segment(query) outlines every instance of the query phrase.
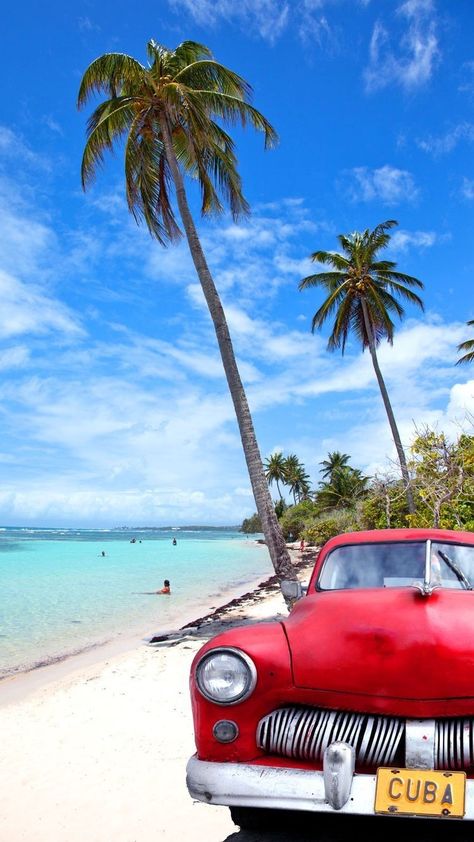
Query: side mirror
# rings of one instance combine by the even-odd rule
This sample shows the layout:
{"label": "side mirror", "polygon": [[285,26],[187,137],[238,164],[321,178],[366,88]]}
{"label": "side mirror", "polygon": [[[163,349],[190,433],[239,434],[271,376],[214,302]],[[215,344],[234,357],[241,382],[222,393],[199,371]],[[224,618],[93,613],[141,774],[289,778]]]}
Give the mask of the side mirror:
{"label": "side mirror", "polygon": [[300,599],[303,595],[303,590],[302,586],[300,582],[296,580],[282,580],[281,585],[281,590],[284,598],[292,601],[296,601]]}

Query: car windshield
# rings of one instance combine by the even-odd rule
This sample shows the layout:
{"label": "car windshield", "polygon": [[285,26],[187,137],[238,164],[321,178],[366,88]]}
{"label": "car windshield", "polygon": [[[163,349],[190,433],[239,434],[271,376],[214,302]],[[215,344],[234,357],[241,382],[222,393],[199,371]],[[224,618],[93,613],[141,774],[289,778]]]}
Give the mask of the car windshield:
{"label": "car windshield", "polygon": [[[359,543],[339,547],[330,552],[325,561],[316,586],[320,590],[398,587],[424,581],[427,542],[395,542]],[[474,546],[451,543],[443,543],[432,541],[431,546],[431,580],[445,588],[470,589],[474,584]]]}

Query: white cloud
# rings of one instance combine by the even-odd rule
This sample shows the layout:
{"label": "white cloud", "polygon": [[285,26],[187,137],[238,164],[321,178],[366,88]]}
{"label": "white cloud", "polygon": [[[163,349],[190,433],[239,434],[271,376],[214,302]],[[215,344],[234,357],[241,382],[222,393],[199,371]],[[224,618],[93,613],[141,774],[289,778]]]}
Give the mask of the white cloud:
{"label": "white cloud", "polygon": [[5,370],[24,367],[28,362],[30,358],[30,354],[28,348],[21,345],[17,345],[0,351],[0,370],[6,371]]}
{"label": "white cloud", "polygon": [[469,94],[474,94],[474,61],[469,61],[462,64],[462,69],[464,72],[464,79],[459,87],[459,91],[468,93]]}
{"label": "white cloud", "polygon": [[290,10],[290,4],[281,0],[241,0],[237,3],[232,0],[169,0],[170,6],[178,11],[184,10],[189,13],[199,25],[213,26],[222,19],[228,22],[236,22],[244,26],[249,34],[253,32],[273,44],[287,26]]}
{"label": "white cloud", "polygon": [[28,333],[44,334],[54,330],[69,335],[80,336],[83,332],[78,320],[67,307],[51,298],[32,284],[27,284],[0,270],[0,337],[5,338]]}
{"label": "white cloud", "polygon": [[467,416],[474,417],[474,380],[470,380],[465,383],[459,383],[454,385],[450,391],[450,399],[447,407],[446,414],[452,421],[458,427],[463,424]]}
{"label": "white cloud", "polygon": [[392,205],[402,202],[414,202],[420,193],[410,172],[387,165],[372,170],[367,167],[357,167],[346,173],[346,178],[341,187],[347,190],[352,201],[369,201],[378,200],[388,205]]}
{"label": "white cloud", "polygon": [[474,200],[474,179],[469,179],[464,177],[461,189],[462,194],[466,199],[470,200]]}
{"label": "white cloud", "polygon": [[36,168],[44,170],[49,170],[51,166],[49,161],[32,150],[19,134],[15,132],[7,126],[0,125],[0,164],[7,162],[12,159],[21,160],[22,166],[31,165]]}
{"label": "white cloud", "polygon": [[84,33],[90,33],[95,31],[100,32],[100,27],[87,16],[82,16],[77,19],[77,24],[80,31]]}
{"label": "white cloud", "polygon": [[431,136],[426,139],[417,140],[418,147],[425,151],[430,153],[437,157],[450,153],[461,141],[474,142],[474,123],[463,122],[455,126],[443,135],[438,137]]}
{"label": "white cloud", "polygon": [[52,132],[61,136],[64,136],[64,132],[62,128],[58,122],[50,115],[46,115],[43,117],[43,121],[45,124]]}
{"label": "white cloud", "polygon": [[[289,27],[295,28],[302,42],[321,45],[324,41],[331,49],[337,44],[337,31],[324,12],[325,7],[335,6],[344,3],[353,4],[354,0],[242,0],[238,3],[233,0],[168,0],[169,5],[177,12],[186,11],[198,25],[209,27],[215,26],[221,21],[238,24],[249,35],[257,35],[271,44],[275,43]],[[355,0],[358,6],[366,7],[371,0]]]}
{"label": "white cloud", "polygon": [[411,248],[427,248],[433,246],[437,240],[437,236],[434,232],[416,231],[411,232],[401,229],[394,232],[391,237],[390,246],[391,250],[400,252],[404,252]]}
{"label": "white cloud", "polygon": [[416,88],[428,82],[432,75],[440,55],[437,33],[437,23],[435,13],[435,4],[430,0],[407,0],[396,9],[396,16],[406,22],[406,28],[402,35],[397,39],[391,34],[383,23],[377,21],[373,29],[369,54],[369,65],[365,73],[366,88],[370,91],[379,90],[391,84],[397,84],[408,90]]}

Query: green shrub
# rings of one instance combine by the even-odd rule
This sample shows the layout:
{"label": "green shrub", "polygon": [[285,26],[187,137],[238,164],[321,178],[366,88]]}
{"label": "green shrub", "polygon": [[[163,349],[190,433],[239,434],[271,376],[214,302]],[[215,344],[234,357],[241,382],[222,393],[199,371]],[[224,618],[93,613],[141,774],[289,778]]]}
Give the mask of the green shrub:
{"label": "green shrub", "polygon": [[344,511],[333,511],[330,516],[316,518],[306,524],[302,537],[310,543],[320,546],[333,537],[339,534],[352,531],[359,531],[359,527],[353,512]]}
{"label": "green shrub", "polygon": [[404,528],[410,525],[407,518],[408,512],[405,494],[401,483],[394,483],[393,486],[383,493],[378,489],[372,488],[368,497],[362,502],[360,512],[360,529],[366,529]]}
{"label": "green shrub", "polygon": [[296,540],[300,538],[305,528],[306,523],[310,520],[315,517],[317,510],[313,501],[309,500],[305,500],[298,504],[290,507],[286,510],[279,521],[285,540]]}

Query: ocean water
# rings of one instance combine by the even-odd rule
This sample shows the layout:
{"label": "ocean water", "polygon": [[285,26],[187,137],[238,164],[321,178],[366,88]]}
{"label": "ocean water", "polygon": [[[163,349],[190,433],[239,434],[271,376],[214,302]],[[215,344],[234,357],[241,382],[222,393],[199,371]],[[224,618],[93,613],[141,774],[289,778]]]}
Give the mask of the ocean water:
{"label": "ocean water", "polygon": [[[218,606],[223,593],[269,575],[273,572],[266,547],[255,543],[238,532],[200,529],[152,530],[84,530],[16,528],[0,528],[0,677],[56,660],[121,635],[135,633],[151,634],[176,627],[176,623],[200,616],[203,606]],[[143,593],[161,588],[165,577],[171,581],[172,596],[158,596]]]}

